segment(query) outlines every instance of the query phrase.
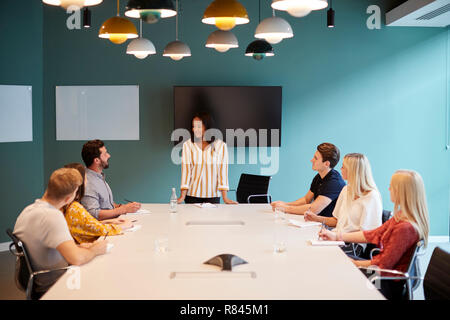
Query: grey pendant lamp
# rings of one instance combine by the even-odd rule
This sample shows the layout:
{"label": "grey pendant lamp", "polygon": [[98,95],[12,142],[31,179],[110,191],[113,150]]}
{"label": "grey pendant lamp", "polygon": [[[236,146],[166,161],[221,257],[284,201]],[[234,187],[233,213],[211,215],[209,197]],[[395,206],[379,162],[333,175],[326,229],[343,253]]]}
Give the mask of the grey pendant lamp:
{"label": "grey pendant lamp", "polygon": [[176,18],[176,40],[171,42],[166,45],[162,56],[169,57],[173,60],[177,61],[183,59],[184,57],[188,57],[191,56],[191,51],[188,45],[183,42],[178,40],[178,17],[180,16],[178,8],[179,0],[177,0],[176,3],[176,9],[177,13]]}

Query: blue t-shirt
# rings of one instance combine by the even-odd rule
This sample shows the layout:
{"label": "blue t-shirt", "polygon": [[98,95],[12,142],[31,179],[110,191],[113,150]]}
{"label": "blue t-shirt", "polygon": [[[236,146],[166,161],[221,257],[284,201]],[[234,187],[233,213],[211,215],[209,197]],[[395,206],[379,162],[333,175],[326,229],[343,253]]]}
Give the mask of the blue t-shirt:
{"label": "blue t-shirt", "polygon": [[310,190],[314,195],[314,200],[321,195],[326,197],[332,200],[330,204],[322,210],[318,215],[326,217],[331,217],[336,204],[338,198],[341,191],[345,185],[345,182],[338,171],[331,169],[326,176],[322,179],[319,174],[315,176],[311,184]]}

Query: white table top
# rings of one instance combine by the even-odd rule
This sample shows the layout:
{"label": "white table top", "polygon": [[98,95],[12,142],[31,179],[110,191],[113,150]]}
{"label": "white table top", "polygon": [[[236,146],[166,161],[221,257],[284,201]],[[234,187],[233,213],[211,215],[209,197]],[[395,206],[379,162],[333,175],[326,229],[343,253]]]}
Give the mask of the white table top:
{"label": "white table top", "polygon": [[[318,226],[303,228],[286,225],[281,226],[288,247],[284,253],[274,253],[273,248],[275,229],[274,215],[269,205],[221,205],[214,209],[198,208],[192,205],[178,205],[178,213],[168,213],[169,204],[143,204],[143,208],[149,210],[151,214],[127,215],[139,219],[135,224],[142,225],[141,229],[121,235],[108,237],[108,241],[115,244],[111,252],[97,257],[80,268],[79,289],[69,289],[75,273],[66,272],[45,295],[43,299],[193,299],[252,299],[385,299],[338,247],[313,247],[306,240],[317,239]],[[233,267],[233,272],[218,272],[218,267],[202,264],[207,260],[221,253],[235,254],[249,263]],[[154,239],[168,234],[170,251],[163,253],[154,251]],[[244,225],[186,225],[196,221],[242,221]],[[303,216],[287,215],[289,219],[303,220]],[[246,271],[253,272],[257,276],[253,278]],[[169,276],[174,272],[178,272],[175,277]]]}

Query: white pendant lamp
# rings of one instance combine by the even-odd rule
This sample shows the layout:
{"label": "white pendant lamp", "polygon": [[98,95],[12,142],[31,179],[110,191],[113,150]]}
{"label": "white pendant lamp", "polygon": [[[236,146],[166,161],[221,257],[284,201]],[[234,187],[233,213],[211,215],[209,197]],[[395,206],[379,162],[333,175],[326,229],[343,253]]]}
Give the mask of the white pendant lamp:
{"label": "white pendant lamp", "polygon": [[273,11],[273,16],[265,19],[260,22],[256,29],[255,34],[255,38],[264,39],[268,42],[272,44],[276,44],[280,42],[284,39],[293,37],[293,32],[291,27],[289,23],[284,19],[275,16]]}
{"label": "white pendant lamp", "polygon": [[238,46],[238,41],[235,35],[230,31],[216,30],[209,35],[205,46],[209,48],[214,48],[216,51],[221,52],[225,52],[229,50],[231,48],[237,48]]}
{"label": "white pendant lamp", "polygon": [[92,6],[100,4],[103,0],[42,0],[43,2],[44,3],[49,5],[60,6],[66,9],[69,7],[73,5],[78,7],[81,8],[85,6]]}
{"label": "white pendant lamp", "polygon": [[272,5],[271,3],[272,8],[277,10],[286,11],[291,15],[295,17],[302,17],[307,15],[314,10],[318,10],[326,8],[328,4],[327,0],[272,0]]}
{"label": "white pendant lamp", "polygon": [[133,54],[136,58],[141,59],[143,59],[150,55],[156,54],[156,50],[155,47],[151,41],[147,39],[142,37],[142,19],[140,19],[140,37],[131,41],[128,45],[127,48],[126,53],[129,54]]}
{"label": "white pendant lamp", "polygon": [[178,0],[176,2],[176,9],[177,13],[176,18],[176,40],[171,42],[166,45],[162,56],[169,57],[173,60],[178,61],[184,58],[185,57],[191,56],[191,51],[188,45],[178,40],[178,18],[180,14],[179,15],[178,6]]}

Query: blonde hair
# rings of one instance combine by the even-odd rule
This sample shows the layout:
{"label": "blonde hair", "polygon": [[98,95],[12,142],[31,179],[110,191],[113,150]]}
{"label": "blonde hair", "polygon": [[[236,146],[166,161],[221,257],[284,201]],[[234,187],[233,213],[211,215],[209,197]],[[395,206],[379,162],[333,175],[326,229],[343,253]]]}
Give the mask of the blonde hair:
{"label": "blonde hair", "polygon": [[55,170],[50,177],[47,188],[45,193],[48,198],[55,200],[61,200],[70,195],[84,182],[78,170],[70,168],[60,168],[62,169]]}
{"label": "blonde hair", "polygon": [[419,173],[412,170],[397,170],[391,178],[391,188],[394,195],[394,217],[398,222],[401,218],[395,213],[401,212],[406,219],[412,224],[418,233],[420,240],[424,240],[425,245],[427,247],[429,230],[429,224],[428,211],[423,180]]}
{"label": "blonde hair", "polygon": [[377,187],[374,181],[370,164],[366,156],[362,154],[358,153],[351,153],[346,155],[343,160],[343,164],[347,171],[347,200],[352,201],[364,195],[373,190],[378,191]]}

